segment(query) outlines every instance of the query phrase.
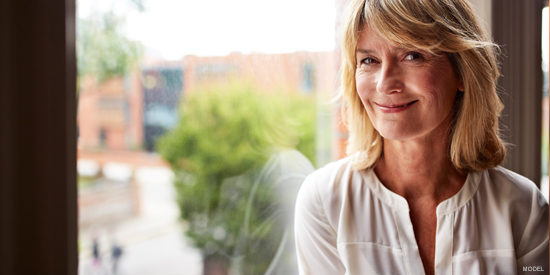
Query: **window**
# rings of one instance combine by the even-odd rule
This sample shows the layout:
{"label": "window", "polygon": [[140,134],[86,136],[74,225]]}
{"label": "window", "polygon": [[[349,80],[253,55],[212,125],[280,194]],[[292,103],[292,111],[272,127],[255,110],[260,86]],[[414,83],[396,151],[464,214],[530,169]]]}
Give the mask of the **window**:
{"label": "window", "polygon": [[[1,162],[0,177],[1,181],[0,234],[2,245],[0,256],[0,273],[7,274],[18,272],[33,274],[62,274],[76,270],[77,264],[76,227],[76,202],[73,196],[76,192],[75,175],[76,130],[74,123],[75,70],[71,69],[73,49],[64,45],[72,45],[71,31],[74,27],[70,19],[60,20],[66,16],[71,17],[74,1],[49,1],[43,5],[28,5],[23,1],[12,1],[6,8],[0,10],[2,17],[0,32],[7,47],[0,47],[0,63],[5,74],[0,75],[1,130],[0,134]],[[158,261],[167,260],[163,255],[155,255],[147,244],[135,249],[148,252],[153,256],[159,256]],[[146,173],[149,180],[165,176],[162,171],[154,170]],[[200,264],[201,258],[186,257],[183,263],[193,265]],[[182,251],[178,249],[166,252],[171,255]],[[160,192],[159,197],[164,201],[167,193]],[[131,131],[140,132],[139,127],[130,127]],[[125,158],[129,155],[118,155],[117,160]],[[9,26],[19,26],[16,33]],[[130,256],[130,251],[126,250],[123,257]],[[222,230],[217,230],[217,236],[223,235]],[[139,160],[149,164],[149,158]],[[115,166],[115,171],[127,169]],[[52,246],[56,248],[56,253],[51,253]],[[195,255],[194,250],[184,250]],[[84,249],[83,243],[79,243],[80,249]],[[84,131],[79,129],[81,139]],[[182,9],[173,9],[175,14]],[[220,5],[221,11],[226,6]],[[184,12],[194,12],[188,9]],[[261,41],[266,39],[256,38]]]}
{"label": "window", "polygon": [[[206,5],[200,2],[162,1],[111,1],[79,0],[79,63],[81,67],[78,126],[80,130],[79,145],[79,213],[80,274],[91,274],[116,269],[122,274],[163,274],[183,270],[188,274],[209,274],[220,268],[238,270],[244,274],[262,274],[275,268],[293,270],[293,253],[292,212],[293,200],[304,177],[315,169],[313,164],[322,165],[331,160],[330,127],[330,110],[318,111],[318,105],[325,109],[334,89],[334,9],[332,1],[307,0],[274,2],[262,1],[219,1]],[[282,179],[277,170],[301,176]],[[316,9],[315,13],[308,12],[313,4]],[[280,21],[280,14],[285,14],[285,21]],[[323,140],[317,138],[318,133],[323,133]],[[144,9],[137,7],[142,2]]]}

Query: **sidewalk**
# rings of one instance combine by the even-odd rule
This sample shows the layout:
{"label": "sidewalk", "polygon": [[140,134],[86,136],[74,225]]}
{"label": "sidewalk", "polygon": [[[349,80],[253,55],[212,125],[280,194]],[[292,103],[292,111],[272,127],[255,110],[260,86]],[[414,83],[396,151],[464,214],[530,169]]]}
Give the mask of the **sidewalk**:
{"label": "sidewalk", "polygon": [[[119,262],[117,275],[148,275],[152,274],[175,275],[202,275],[202,258],[199,251],[190,245],[189,241],[184,238],[182,224],[178,221],[179,215],[179,210],[174,198],[175,192],[172,183],[173,173],[167,168],[160,165],[155,167],[140,167],[134,170],[136,180],[140,188],[141,214],[137,217],[119,223],[106,226],[95,226],[79,232],[80,253],[79,254],[79,275],[111,274],[110,249],[114,240],[121,246],[123,253]],[[98,236],[101,259],[101,266],[93,264],[92,247],[92,236]]]}

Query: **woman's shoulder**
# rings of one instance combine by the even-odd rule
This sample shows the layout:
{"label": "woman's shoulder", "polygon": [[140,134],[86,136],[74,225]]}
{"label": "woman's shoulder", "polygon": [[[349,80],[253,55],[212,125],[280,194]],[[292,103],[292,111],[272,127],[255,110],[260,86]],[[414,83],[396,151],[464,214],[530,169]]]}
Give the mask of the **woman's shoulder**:
{"label": "woman's shoulder", "polygon": [[345,180],[350,178],[351,174],[358,173],[352,169],[351,164],[351,157],[347,157],[342,159],[332,162],[317,170],[310,174],[305,180],[303,185],[309,189],[314,188],[318,190],[321,194],[325,194],[329,193],[334,194],[335,190],[340,188],[349,181]]}
{"label": "woman's shoulder", "polygon": [[302,185],[298,195],[299,204],[313,205],[323,208],[330,213],[331,209],[337,209],[344,199],[352,194],[356,194],[362,187],[366,179],[365,175],[372,171],[357,171],[352,168],[352,157],[347,157],[328,164],[312,173],[307,177]]}
{"label": "woman's shoulder", "polygon": [[490,215],[486,215],[485,224],[491,224],[489,220],[500,218],[498,225],[501,231],[507,230],[502,219],[507,219],[509,223],[511,232],[514,240],[514,246],[518,267],[523,266],[541,265],[548,266],[548,234],[549,208],[547,200],[537,186],[530,180],[523,176],[502,167],[496,167],[485,171],[482,175],[480,187],[482,196],[478,197],[479,203],[484,205],[483,209],[487,209],[491,210]]}
{"label": "woman's shoulder", "polygon": [[529,179],[519,174],[505,168],[499,166],[497,167],[486,170],[486,177],[482,177],[490,186],[491,190],[496,192],[511,199],[523,202],[536,200],[541,204],[549,205],[542,193],[535,183]]}
{"label": "woman's shoulder", "polygon": [[[538,224],[543,223],[548,234],[548,216],[549,206],[547,201],[538,187],[530,180],[523,176],[502,167],[496,167],[482,172],[480,182],[475,201],[479,205],[483,205],[483,209],[491,209],[493,214],[500,213],[497,217],[507,217],[514,228],[527,228],[530,223]],[[515,238],[522,238],[519,234]]]}
{"label": "woman's shoulder", "polygon": [[355,188],[349,185],[357,185],[361,184],[361,173],[352,169],[351,164],[351,157],[347,157],[328,164],[307,176],[298,193],[296,204],[296,218],[300,218],[315,217],[315,221],[328,225],[332,232],[336,230],[339,218],[339,210],[349,190]]}
{"label": "woman's shoulder", "polygon": [[490,176],[490,177],[499,181],[507,184],[511,184],[519,186],[523,186],[523,188],[530,188],[535,187],[535,184],[529,179],[517,173],[507,169],[501,166],[498,166],[487,170],[487,172]]}

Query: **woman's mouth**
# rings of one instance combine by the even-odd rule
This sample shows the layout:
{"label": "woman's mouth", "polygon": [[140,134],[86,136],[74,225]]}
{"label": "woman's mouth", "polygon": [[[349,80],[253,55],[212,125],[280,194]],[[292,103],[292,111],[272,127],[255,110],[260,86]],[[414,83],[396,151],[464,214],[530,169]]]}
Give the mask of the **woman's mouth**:
{"label": "woman's mouth", "polygon": [[407,110],[408,109],[418,101],[419,100],[415,100],[413,101],[404,103],[392,104],[380,104],[375,102],[374,104],[384,113],[395,113]]}

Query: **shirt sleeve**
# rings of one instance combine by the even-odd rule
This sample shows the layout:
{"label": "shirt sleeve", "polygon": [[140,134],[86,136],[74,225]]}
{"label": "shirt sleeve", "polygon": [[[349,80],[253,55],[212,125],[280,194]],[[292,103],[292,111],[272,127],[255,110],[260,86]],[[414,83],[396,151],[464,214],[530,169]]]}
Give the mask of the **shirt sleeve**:
{"label": "shirt sleeve", "polygon": [[327,274],[336,275],[345,273],[345,269],[340,259],[337,247],[337,235],[334,229],[330,225],[321,201],[317,185],[316,172],[306,178],[298,194],[296,203],[295,222],[295,237],[299,270],[299,275],[322,274]]}
{"label": "shirt sleeve", "polygon": [[518,274],[534,274],[538,272],[529,271],[529,267],[533,270],[548,272],[549,268],[549,208],[548,203],[538,189],[533,191],[533,197],[531,205],[531,210],[528,222],[519,245],[516,251],[517,263],[517,268]]}

